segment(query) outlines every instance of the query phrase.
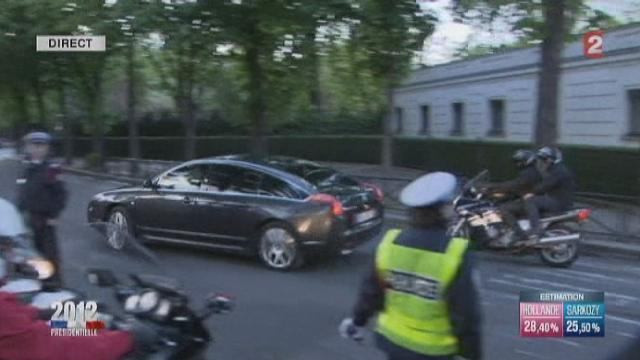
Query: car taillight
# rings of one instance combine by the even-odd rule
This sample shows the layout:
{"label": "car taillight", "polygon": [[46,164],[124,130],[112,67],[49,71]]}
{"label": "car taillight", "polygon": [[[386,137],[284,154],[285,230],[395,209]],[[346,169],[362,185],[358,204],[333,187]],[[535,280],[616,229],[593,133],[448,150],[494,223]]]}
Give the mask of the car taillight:
{"label": "car taillight", "polygon": [[585,221],[590,217],[592,210],[590,209],[583,209],[579,211],[577,216],[579,221]]}
{"label": "car taillight", "polygon": [[331,195],[322,193],[318,193],[312,195],[307,198],[307,201],[311,201],[315,202],[328,204],[331,205],[332,213],[336,216],[340,216],[344,214],[344,210],[341,202],[335,197]]}
{"label": "car taillight", "polygon": [[379,186],[369,183],[363,183],[362,185],[366,188],[372,190],[377,201],[382,202],[383,202],[384,198],[384,194],[382,190]]}

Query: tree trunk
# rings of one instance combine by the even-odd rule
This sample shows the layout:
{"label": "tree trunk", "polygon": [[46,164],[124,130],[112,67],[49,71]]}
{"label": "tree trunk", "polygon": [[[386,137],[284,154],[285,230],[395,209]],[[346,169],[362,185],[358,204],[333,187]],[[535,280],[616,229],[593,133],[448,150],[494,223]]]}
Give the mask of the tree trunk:
{"label": "tree trunk", "polygon": [[314,30],[306,34],[307,49],[306,54],[312,77],[310,80],[311,84],[310,83],[309,94],[311,103],[315,112],[321,116],[325,115],[325,110],[326,106],[321,84],[321,68],[320,57],[318,54],[318,49],[316,48],[315,39],[316,35]]}
{"label": "tree trunk", "polygon": [[104,141],[104,119],[102,119],[102,84],[101,71],[95,71],[91,76],[93,94],[89,100],[89,115],[92,126],[92,152],[99,155],[100,166],[101,166],[105,156]]}
{"label": "tree trunk", "polygon": [[566,5],[565,0],[543,0],[543,6],[547,33],[541,45],[541,62],[538,85],[538,98],[536,118],[535,139],[536,146],[555,146],[558,136],[558,117],[559,87],[561,72],[562,53],[565,29],[564,23],[565,19],[564,13]]}
{"label": "tree trunk", "polygon": [[383,116],[383,132],[381,152],[381,165],[385,170],[389,170],[393,164],[393,129],[394,111],[393,88],[389,83],[386,90],[386,116]]}
{"label": "tree trunk", "polygon": [[183,122],[185,127],[185,159],[188,160],[195,158],[196,154],[196,141],[195,137],[197,132],[196,125],[197,127],[195,116],[195,110],[193,98],[192,89],[188,89],[188,95],[183,97],[181,109]]}
{"label": "tree trunk", "polygon": [[252,38],[254,43],[246,49],[245,59],[249,77],[249,110],[252,127],[252,154],[256,156],[262,156],[266,155],[268,150],[265,137],[266,127],[266,107],[264,97],[264,75],[262,65],[260,61],[260,49],[262,45],[260,35],[256,33]]}
{"label": "tree trunk", "polygon": [[72,125],[67,113],[66,108],[66,93],[64,84],[60,84],[58,91],[58,103],[59,111],[62,121],[64,137],[63,144],[63,154],[65,159],[65,163],[68,165],[72,164],[73,158],[73,132]]}
{"label": "tree trunk", "polygon": [[44,96],[42,86],[42,82],[37,73],[36,77],[33,81],[33,89],[36,101],[37,112],[38,116],[37,122],[40,126],[45,127],[48,125],[50,119],[46,119],[47,115],[44,102]]}
{"label": "tree trunk", "polygon": [[29,129],[30,116],[25,92],[23,87],[15,86],[17,87],[12,87],[12,99],[16,110],[17,116],[14,120],[13,129],[14,140],[15,140],[17,145],[16,147],[18,152],[22,151],[24,144],[21,137],[24,136]]}
{"label": "tree trunk", "polygon": [[[130,158],[136,159],[141,158],[138,122],[136,116],[136,109],[137,101],[135,89],[135,40],[133,36],[128,45],[127,52],[127,110],[126,114],[128,126],[128,154]],[[136,161],[131,161],[131,173],[135,175],[138,170]]]}

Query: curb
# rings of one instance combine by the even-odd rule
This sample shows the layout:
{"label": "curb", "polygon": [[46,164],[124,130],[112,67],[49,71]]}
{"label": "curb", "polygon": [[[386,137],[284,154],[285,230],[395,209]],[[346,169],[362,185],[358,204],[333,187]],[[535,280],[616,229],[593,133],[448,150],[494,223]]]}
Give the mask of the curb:
{"label": "curb", "polygon": [[[593,255],[602,255],[611,254],[628,257],[640,258],[640,245],[626,244],[614,241],[609,241],[590,239],[583,239],[581,242],[581,252]],[[66,166],[62,166],[62,170],[67,173],[83,176],[106,180],[118,181],[131,184],[140,184],[144,179],[117,175],[105,174],[87,170],[82,170]],[[395,208],[385,211],[385,220],[393,226],[403,226],[407,224],[408,220],[401,210]]]}
{"label": "curb", "polygon": [[66,166],[62,166],[61,168],[64,172],[76,175],[85,176],[91,177],[104,180],[110,180],[123,182],[131,184],[136,184],[141,183],[144,179],[118,175],[106,174],[93,171],[79,169]]}

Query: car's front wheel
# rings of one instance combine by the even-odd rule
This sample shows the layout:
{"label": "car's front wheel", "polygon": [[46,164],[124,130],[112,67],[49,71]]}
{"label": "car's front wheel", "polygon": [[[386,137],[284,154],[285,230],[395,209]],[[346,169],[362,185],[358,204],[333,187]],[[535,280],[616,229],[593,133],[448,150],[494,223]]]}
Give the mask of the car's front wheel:
{"label": "car's front wheel", "polygon": [[300,250],[298,242],[294,235],[285,225],[276,223],[268,225],[263,228],[260,236],[258,249],[260,258],[265,265],[270,268],[276,270],[290,270],[302,266],[303,262],[303,255]]}
{"label": "car's front wheel", "polygon": [[106,233],[108,245],[116,250],[121,250],[126,245],[126,240],[132,233],[132,223],[128,214],[125,208],[118,206],[110,211],[108,218],[108,224]]}

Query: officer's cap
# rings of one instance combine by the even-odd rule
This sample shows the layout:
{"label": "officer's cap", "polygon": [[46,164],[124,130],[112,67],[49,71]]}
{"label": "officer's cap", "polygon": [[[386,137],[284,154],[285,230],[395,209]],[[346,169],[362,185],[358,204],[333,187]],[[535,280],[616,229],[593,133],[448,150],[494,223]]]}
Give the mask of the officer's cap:
{"label": "officer's cap", "polygon": [[444,172],[433,172],[420,177],[412,182],[403,189],[400,195],[400,200],[402,204],[411,207],[424,207],[442,204],[452,201],[455,196],[457,181],[454,175]]}
{"label": "officer's cap", "polygon": [[35,144],[50,144],[52,140],[52,137],[48,134],[44,132],[31,132],[24,137],[24,141],[28,143]]}

